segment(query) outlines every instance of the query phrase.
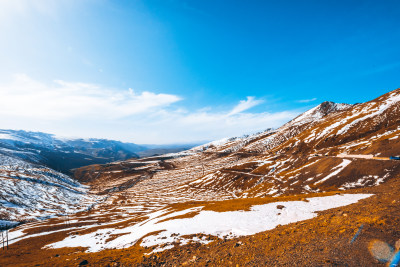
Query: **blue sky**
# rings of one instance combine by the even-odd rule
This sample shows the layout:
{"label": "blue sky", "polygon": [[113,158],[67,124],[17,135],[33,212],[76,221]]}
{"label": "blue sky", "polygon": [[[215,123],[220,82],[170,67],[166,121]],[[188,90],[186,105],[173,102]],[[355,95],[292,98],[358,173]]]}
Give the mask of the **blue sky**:
{"label": "blue sky", "polygon": [[179,143],[204,141],[250,133],[272,127],[278,127],[298,114],[326,100],[350,103],[367,101],[400,86],[400,1],[283,1],[154,0],[140,1],[73,0],[2,0],[0,6],[0,127],[50,132],[63,136],[108,138],[139,143]]}

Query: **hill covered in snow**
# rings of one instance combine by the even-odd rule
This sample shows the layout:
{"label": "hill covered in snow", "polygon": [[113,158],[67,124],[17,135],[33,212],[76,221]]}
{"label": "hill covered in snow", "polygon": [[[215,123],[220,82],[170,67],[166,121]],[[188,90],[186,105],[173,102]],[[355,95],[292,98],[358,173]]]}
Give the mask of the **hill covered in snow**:
{"label": "hill covered in snow", "polygon": [[30,163],[14,157],[4,155],[0,155],[0,183],[1,187],[0,194],[0,220],[2,225],[12,224],[32,221],[65,215],[85,210],[102,198],[88,193],[88,186],[83,185],[66,175],[42,165]]}

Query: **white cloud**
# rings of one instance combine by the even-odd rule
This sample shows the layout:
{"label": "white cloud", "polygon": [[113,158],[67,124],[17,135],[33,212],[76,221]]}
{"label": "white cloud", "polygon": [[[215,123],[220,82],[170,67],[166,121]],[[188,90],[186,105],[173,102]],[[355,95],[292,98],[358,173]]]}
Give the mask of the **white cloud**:
{"label": "white cloud", "polygon": [[296,101],[296,102],[301,103],[306,103],[313,102],[317,100],[317,98],[312,98],[310,99],[305,99]]}
{"label": "white cloud", "polygon": [[235,106],[229,114],[229,115],[233,115],[244,111],[249,109],[262,103],[263,103],[263,100],[257,100],[253,97],[248,95],[247,100],[241,100],[238,105]]}
{"label": "white cloud", "polygon": [[69,118],[88,118],[115,119],[156,110],[158,108],[164,107],[180,100],[178,96],[167,94],[158,94],[145,91],[139,94],[135,94],[132,90],[118,91],[100,87],[96,85],[84,83],[75,83],[58,80],[49,85],[38,82],[21,73],[20,75],[15,75],[14,80],[11,84],[4,85],[0,85],[0,115],[5,116],[12,116],[38,119],[41,120],[57,120]]}
{"label": "white cloud", "polygon": [[241,101],[231,110],[215,112],[212,107],[208,106],[192,112],[189,107],[185,107],[180,97],[175,95],[150,92],[139,92],[130,88],[121,91],[87,83],[69,82],[57,80],[49,84],[37,81],[25,75],[16,75],[13,81],[7,84],[0,84],[0,128],[20,129],[53,133],[62,136],[106,138],[139,143],[182,143],[211,140],[251,133],[273,127],[278,127],[299,114],[298,110],[269,113],[253,113],[245,111],[263,102],[252,97]]}
{"label": "white cloud", "polygon": [[169,143],[180,143],[191,142],[201,140],[215,140],[227,137],[240,136],[264,130],[268,128],[277,128],[300,114],[298,110],[293,110],[270,113],[266,112],[258,113],[241,112],[233,114],[232,111],[220,112],[214,112],[208,108],[193,112],[182,112],[162,110],[152,115],[152,118],[143,118],[143,123],[148,125],[144,127],[138,127],[133,130],[132,134],[137,136],[134,140],[140,138],[145,135],[154,142]]}
{"label": "white cloud", "polygon": [[296,116],[297,113],[289,111],[281,111],[283,112],[269,113],[265,112],[261,113],[241,113],[233,114],[205,112],[180,115],[175,115],[174,120],[180,127],[183,135],[185,136],[184,129],[189,129],[197,134],[199,141],[203,135],[210,140],[226,137],[238,136],[266,129],[271,127],[276,128]]}

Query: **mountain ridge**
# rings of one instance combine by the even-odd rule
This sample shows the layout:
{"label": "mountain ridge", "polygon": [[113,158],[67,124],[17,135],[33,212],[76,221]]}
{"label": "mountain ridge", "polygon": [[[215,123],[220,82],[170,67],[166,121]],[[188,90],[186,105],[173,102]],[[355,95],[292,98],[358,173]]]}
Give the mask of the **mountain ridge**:
{"label": "mountain ridge", "polygon": [[174,152],[178,152],[191,147],[188,145],[140,145],[133,143],[127,143],[119,141],[105,139],[89,138],[85,139],[81,138],[70,138],[58,137],[52,134],[19,130],[10,130],[0,129],[0,154],[17,157],[32,163],[45,165],[56,170],[68,174],[72,174],[71,170],[77,168],[93,164],[105,164],[113,161],[124,160],[131,158],[138,158],[140,153],[141,156],[151,156],[155,154]]}

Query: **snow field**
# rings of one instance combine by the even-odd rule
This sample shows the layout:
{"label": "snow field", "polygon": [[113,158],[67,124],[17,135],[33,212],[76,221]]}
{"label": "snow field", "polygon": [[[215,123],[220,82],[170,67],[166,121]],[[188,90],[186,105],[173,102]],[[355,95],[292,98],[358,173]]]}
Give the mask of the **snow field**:
{"label": "snow field", "polygon": [[[241,211],[219,212],[201,210],[201,207],[193,208],[167,214],[168,210],[157,211],[151,214],[147,220],[124,228],[107,228],[83,235],[72,235],[61,241],[51,244],[45,247],[51,248],[74,247],[80,246],[87,247],[88,252],[96,252],[105,249],[125,248],[133,245],[146,235],[141,244],[146,247],[154,246],[163,246],[170,249],[172,242],[185,243],[189,241],[182,236],[201,234],[232,238],[239,236],[251,235],[274,228],[278,225],[283,225],[304,220],[310,219],[317,216],[316,212],[348,205],[371,196],[371,194],[346,194],[330,196],[309,198],[308,202],[302,201],[278,202],[253,206],[250,211]],[[180,219],[170,219],[174,217],[187,214],[193,212],[200,212],[192,217]],[[111,236],[117,234],[122,235],[108,242],[104,242]],[[277,205],[283,205],[284,209],[277,209]],[[202,239],[197,240],[204,243],[208,242]],[[159,251],[160,247],[156,247]]]}

